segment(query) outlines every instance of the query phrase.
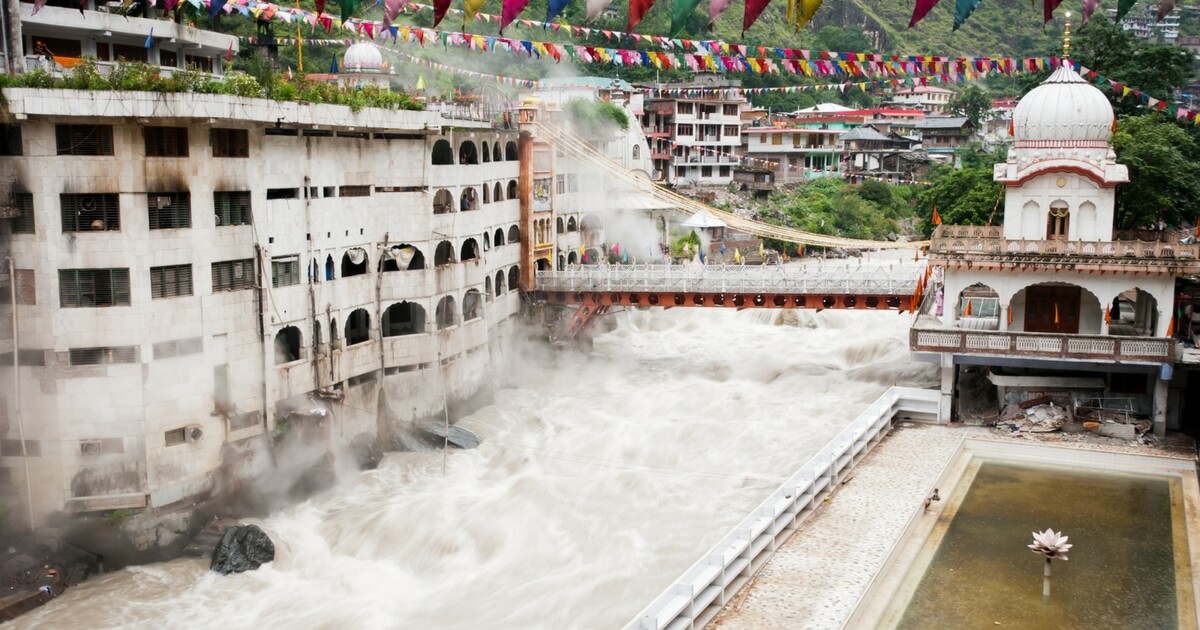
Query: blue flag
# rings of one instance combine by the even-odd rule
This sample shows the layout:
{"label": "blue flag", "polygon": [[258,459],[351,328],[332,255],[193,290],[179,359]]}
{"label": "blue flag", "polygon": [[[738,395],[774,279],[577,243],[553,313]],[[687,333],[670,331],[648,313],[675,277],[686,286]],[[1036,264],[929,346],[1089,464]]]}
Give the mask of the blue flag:
{"label": "blue flag", "polygon": [[726,254],[727,249],[724,243],[722,243],[719,251],[722,255]]}
{"label": "blue flag", "polygon": [[[553,21],[553,19],[563,12],[568,5],[570,0],[549,0],[547,12],[547,16],[545,20],[548,23]],[[548,29],[548,24],[543,27]]]}
{"label": "blue flag", "polygon": [[211,0],[209,12],[211,17],[215,17],[223,8],[227,2],[227,0]]}
{"label": "blue flag", "polygon": [[144,44],[144,48],[148,49],[151,48],[153,40],[153,28],[151,28],[150,32],[147,37]]}
{"label": "blue flag", "polygon": [[338,74],[339,70],[336,55],[331,59],[330,74]]}

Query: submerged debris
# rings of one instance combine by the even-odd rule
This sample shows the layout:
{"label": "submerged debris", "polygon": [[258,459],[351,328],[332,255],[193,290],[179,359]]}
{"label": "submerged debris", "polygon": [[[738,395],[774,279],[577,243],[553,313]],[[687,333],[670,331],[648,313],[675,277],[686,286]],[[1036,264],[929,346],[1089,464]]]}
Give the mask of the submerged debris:
{"label": "submerged debris", "polygon": [[226,529],[222,538],[213,553],[210,569],[225,575],[257,569],[264,563],[272,561],[275,555],[275,546],[265,532],[255,525],[238,525]]}

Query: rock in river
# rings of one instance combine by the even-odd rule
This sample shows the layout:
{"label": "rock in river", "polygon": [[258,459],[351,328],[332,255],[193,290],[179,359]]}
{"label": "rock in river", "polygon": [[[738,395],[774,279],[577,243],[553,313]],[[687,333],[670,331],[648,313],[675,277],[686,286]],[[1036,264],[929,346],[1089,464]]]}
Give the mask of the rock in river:
{"label": "rock in river", "polygon": [[274,543],[260,528],[254,525],[238,525],[226,529],[219,543],[213,551],[210,569],[225,575],[257,569],[261,564],[272,561],[275,555]]}

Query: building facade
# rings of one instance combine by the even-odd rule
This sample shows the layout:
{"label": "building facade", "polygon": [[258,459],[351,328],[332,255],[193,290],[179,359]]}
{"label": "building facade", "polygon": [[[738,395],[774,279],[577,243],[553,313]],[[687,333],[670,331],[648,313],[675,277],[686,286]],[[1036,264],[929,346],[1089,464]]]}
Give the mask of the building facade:
{"label": "building facade", "polygon": [[915,109],[920,110],[931,116],[940,116],[947,115],[950,101],[957,95],[955,91],[934,86],[919,85],[910,88],[898,89],[885,96],[884,106],[889,106],[908,109]]}
{"label": "building facade", "polygon": [[740,81],[723,79],[719,75],[699,73],[692,82],[656,85],[657,90],[647,95],[642,125],[650,144],[658,181],[677,186],[695,185],[704,186],[727,186],[733,180],[733,168],[738,165],[742,122],[741,112],[747,103],[736,88],[740,87]]}
{"label": "building facade", "polygon": [[841,136],[852,128],[852,124],[848,118],[837,116],[799,118],[785,127],[749,127],[743,130],[745,141],[744,151],[747,157],[768,161],[774,164],[774,180],[783,184],[825,176],[838,172],[842,155]]}
{"label": "building facade", "polygon": [[1157,435],[1181,427],[1178,402],[1186,389],[1197,385],[1190,366],[1177,361],[1173,331],[1177,280],[1200,271],[1200,246],[1182,243],[1166,234],[1127,234],[1114,229],[1115,187],[1129,180],[1126,166],[1117,163],[1111,144],[1115,116],[1106,97],[1066,65],[1021,100],[1013,113],[1014,142],[1006,162],[995,165],[995,180],[1007,186],[1002,226],[940,226],[934,233],[929,259],[935,283],[912,330],[913,351],[942,365],[943,421],[990,391],[1000,406],[1044,396],[1071,408],[1113,408],[1147,417]]}

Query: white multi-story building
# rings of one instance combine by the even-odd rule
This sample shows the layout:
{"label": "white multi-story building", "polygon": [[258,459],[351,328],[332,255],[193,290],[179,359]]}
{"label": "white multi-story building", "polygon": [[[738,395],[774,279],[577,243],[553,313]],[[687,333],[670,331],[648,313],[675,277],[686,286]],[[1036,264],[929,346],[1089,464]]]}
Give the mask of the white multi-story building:
{"label": "white multi-story building", "polygon": [[932,116],[940,116],[947,115],[949,103],[957,95],[953,90],[932,86],[917,85],[913,87],[896,90],[887,95],[883,104],[886,108],[887,106],[921,110]]}
{"label": "white multi-story building", "polygon": [[646,99],[646,112],[642,119],[642,126],[651,145],[652,155],[659,180],[674,185],[728,185],[732,180],[733,167],[738,164],[741,143],[742,109],[748,105],[738,90],[740,81],[722,79],[719,75],[699,73],[693,82],[656,85]]}
{"label": "white multi-story building", "polygon": [[[1180,35],[1180,22],[1182,14],[1182,9],[1178,7],[1167,13],[1160,21],[1158,17],[1159,8],[1157,3],[1147,3],[1134,10],[1129,11],[1120,21],[1122,28],[1127,31],[1132,31],[1137,38],[1144,39],[1157,39],[1161,37],[1162,41],[1169,45],[1175,44]],[[1109,18],[1115,21],[1117,12],[1116,8],[1107,10]]]}

